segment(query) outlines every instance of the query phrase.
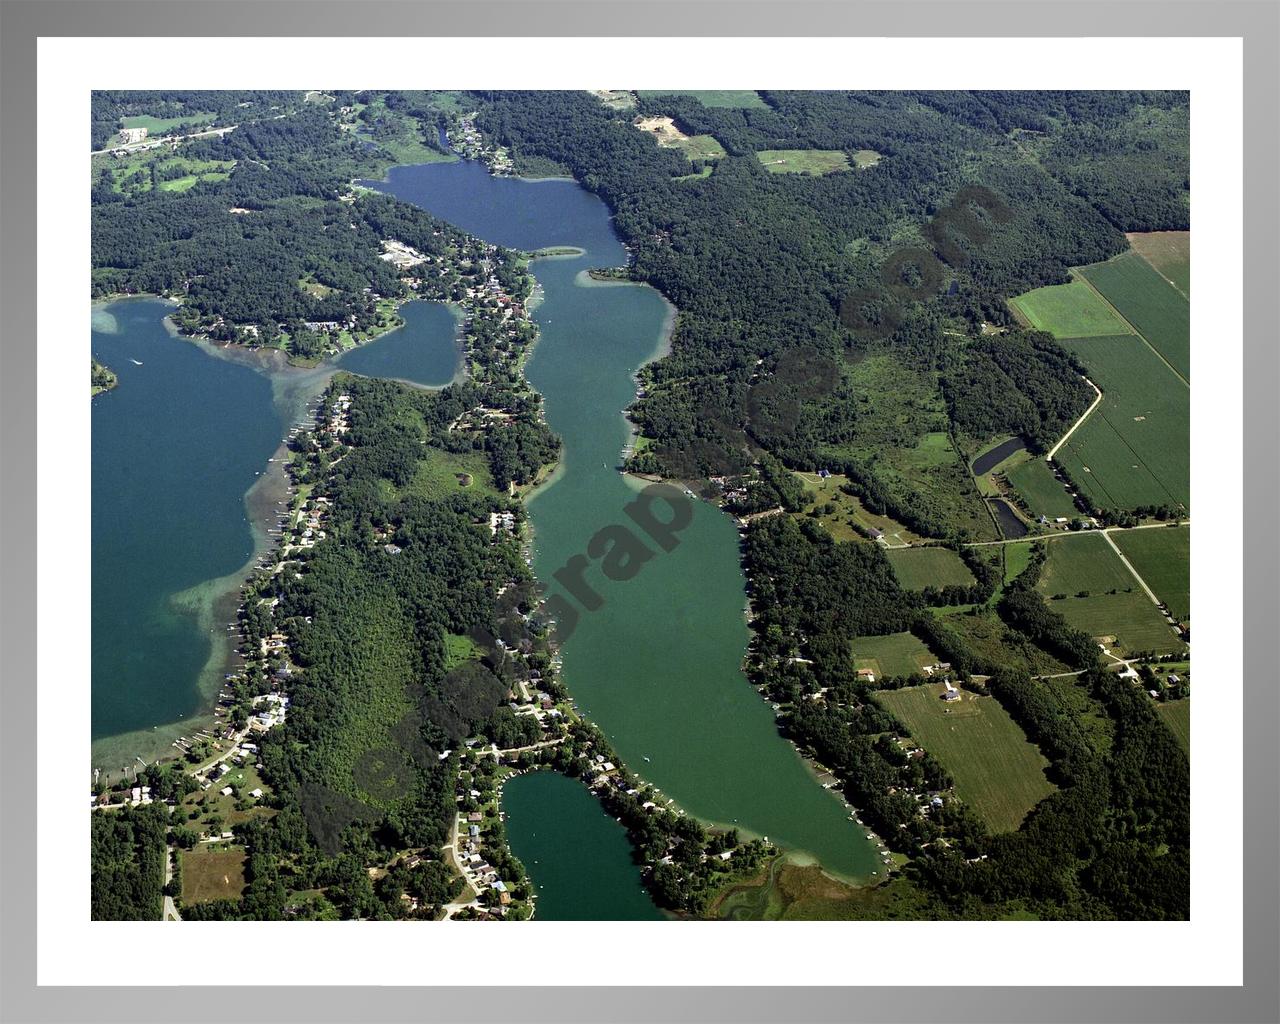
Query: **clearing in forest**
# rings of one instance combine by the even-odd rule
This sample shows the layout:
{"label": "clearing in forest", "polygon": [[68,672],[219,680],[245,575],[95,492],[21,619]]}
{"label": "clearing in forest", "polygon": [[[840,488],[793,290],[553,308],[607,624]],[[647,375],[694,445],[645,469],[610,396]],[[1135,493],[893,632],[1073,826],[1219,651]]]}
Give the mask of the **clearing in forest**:
{"label": "clearing in forest", "polygon": [[181,853],[181,901],[187,905],[221,899],[238,899],[245,887],[244,865],[246,857],[245,849],[214,850],[200,849]]}
{"label": "clearing in forest", "polygon": [[686,135],[675,124],[672,118],[664,116],[636,117],[633,123],[639,130],[652,134],[660,146],[682,150],[690,160],[714,160],[724,156],[726,151],[712,135]]}
{"label": "clearing in forest", "polygon": [[831,150],[766,150],[757,152],[757,157],[765,168],[772,173],[801,173],[817,176],[850,170],[849,158],[843,151]]}

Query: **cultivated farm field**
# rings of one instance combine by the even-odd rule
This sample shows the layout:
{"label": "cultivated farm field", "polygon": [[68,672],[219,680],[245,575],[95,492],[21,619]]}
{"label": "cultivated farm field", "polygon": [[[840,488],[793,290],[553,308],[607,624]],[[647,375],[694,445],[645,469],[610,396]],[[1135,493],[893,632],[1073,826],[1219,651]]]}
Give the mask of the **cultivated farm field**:
{"label": "cultivated farm field", "polygon": [[1190,697],[1179,700],[1161,702],[1156,705],[1156,712],[1169,728],[1184,751],[1190,756]]}
{"label": "cultivated farm field", "polygon": [[944,687],[936,683],[923,686],[876,692],[875,699],[907,725],[914,739],[946,768],[955,781],[955,791],[996,833],[1016,831],[1028,811],[1055,789],[1043,773],[1048,761],[1030,741],[995,698],[965,693],[959,701],[945,702],[939,699]]}
{"label": "cultivated farm field", "polygon": [[1059,338],[1076,338],[1119,335],[1130,332],[1122,318],[1083,281],[1074,280],[1067,284],[1040,287],[1010,300],[1012,307],[1034,328],[1048,332]]}
{"label": "cultivated farm field", "polygon": [[1051,609],[1063,615],[1070,624],[1094,637],[1115,637],[1116,645],[1129,654],[1141,651],[1175,653],[1185,649],[1162,615],[1101,534],[1084,533],[1079,535],[1055,540],[1047,544],[1048,556],[1038,587]]}
{"label": "cultivated farm field", "polygon": [[1134,250],[1140,255],[1185,298],[1190,298],[1190,231],[1162,231],[1160,232],[1131,233],[1126,236]]}
{"label": "cultivated farm field", "polygon": [[922,590],[929,586],[940,589],[948,585],[970,586],[975,582],[972,573],[956,553],[948,548],[937,546],[925,546],[886,551],[886,555],[902,588],[909,590]]}
{"label": "cultivated farm field", "polygon": [[1119,312],[1186,381],[1190,376],[1189,301],[1136,252],[1122,254],[1107,262],[1081,268],[1079,273],[1105,297]]}
{"label": "cultivated farm field", "polygon": [[1190,505],[1190,399],[1189,388],[1135,335],[1064,339],[1062,344],[1087,366],[1091,377],[1105,395],[1099,406],[1070,437],[1055,456],[1077,484],[1100,506],[1131,508],[1146,504]]}
{"label": "cultivated farm field", "polygon": [[1110,536],[1137,571],[1178,620],[1185,621],[1190,620],[1190,526],[1113,532]]}

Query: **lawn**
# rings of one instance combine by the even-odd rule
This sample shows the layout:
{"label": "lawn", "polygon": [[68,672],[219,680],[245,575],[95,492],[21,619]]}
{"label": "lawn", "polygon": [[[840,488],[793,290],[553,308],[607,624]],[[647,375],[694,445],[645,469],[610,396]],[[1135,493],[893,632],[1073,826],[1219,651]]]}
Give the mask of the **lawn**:
{"label": "lawn", "polygon": [[1190,390],[1138,337],[1126,336],[1067,339],[1061,343],[1087,366],[1092,380],[1104,393],[1103,400],[1054,456],[1066,468],[1074,482],[1100,506],[1130,508],[1148,504],[1190,507]]}
{"label": "lawn", "polygon": [[1034,517],[1043,515],[1052,520],[1061,517],[1073,517],[1079,514],[1074,502],[1063,483],[1042,458],[1034,458],[1009,470],[1006,475],[1008,480]]}
{"label": "lawn", "polygon": [[1185,380],[1190,378],[1189,300],[1137,253],[1129,252],[1103,263],[1080,268],[1079,273],[1086,278]]}
{"label": "lawn", "polygon": [[874,150],[865,149],[855,151],[852,155],[854,165],[859,169],[867,169],[878,164],[882,158],[882,154]]}
{"label": "lawn", "polygon": [[906,676],[921,672],[924,666],[936,664],[939,660],[919,639],[909,632],[902,632],[888,635],[856,638],[852,643],[855,669],[870,669],[875,675],[877,680],[891,676]]}
{"label": "lawn", "polygon": [[874,698],[903,722],[917,742],[941,763],[955,781],[955,793],[997,833],[1016,831],[1029,810],[1055,790],[1043,772],[1049,762],[1030,741],[996,699],[964,692],[960,701],[944,702],[939,698],[944,689],[939,683],[876,693]]}
{"label": "lawn", "polygon": [[801,173],[818,176],[851,169],[846,152],[833,150],[766,150],[757,152],[757,156],[763,166],[772,173]]}
{"label": "lawn", "polygon": [[1087,533],[1052,541],[1047,544],[1048,557],[1037,589],[1048,599],[1049,608],[1063,615],[1071,625],[1095,637],[1115,637],[1115,645],[1128,654],[1150,650],[1159,653],[1181,652],[1185,647],[1102,535]]}
{"label": "lawn", "polygon": [[181,872],[182,880],[181,897],[184,904],[192,904],[220,899],[239,898],[245,887],[244,865],[247,852],[243,849],[230,849],[212,850],[197,848],[181,853]]}
{"label": "lawn", "polygon": [[180,126],[191,126],[193,131],[215,119],[216,113],[193,111],[176,117],[161,118],[150,115],[135,115],[122,118],[121,122],[122,128],[146,128],[149,135],[160,135]]}
{"label": "lawn", "polygon": [[940,589],[948,585],[971,586],[975,581],[972,573],[956,553],[948,548],[937,546],[928,546],[886,551],[886,555],[902,588],[909,590],[922,590],[929,586]]}
{"label": "lawn", "polygon": [[674,146],[683,151],[690,160],[715,160],[725,156],[726,152],[719,142],[711,135],[695,135],[687,137]]}
{"label": "lawn", "polygon": [[1190,289],[1190,231],[1163,231],[1161,232],[1133,233],[1127,235],[1130,245],[1141,256],[1166,280],[1189,301]]}
{"label": "lawn", "polygon": [[1042,287],[1009,300],[1011,304],[1034,328],[1046,331],[1060,338],[1073,338],[1118,335],[1129,332],[1129,328],[1120,316],[1083,281],[1074,280],[1067,284]]}
{"label": "lawn", "polygon": [[1187,622],[1190,618],[1190,526],[1113,532],[1110,536],[1148,585],[1165,604],[1175,619]]}
{"label": "lawn", "polygon": [[1190,697],[1175,701],[1168,701],[1157,703],[1156,708],[1157,714],[1169,728],[1185,752],[1190,756]]}
{"label": "lawn", "polygon": [[695,97],[704,107],[739,108],[767,108],[766,104],[755,90],[678,90],[664,89],[662,90],[636,90],[637,94],[643,97],[652,97],[668,95],[682,95]]}

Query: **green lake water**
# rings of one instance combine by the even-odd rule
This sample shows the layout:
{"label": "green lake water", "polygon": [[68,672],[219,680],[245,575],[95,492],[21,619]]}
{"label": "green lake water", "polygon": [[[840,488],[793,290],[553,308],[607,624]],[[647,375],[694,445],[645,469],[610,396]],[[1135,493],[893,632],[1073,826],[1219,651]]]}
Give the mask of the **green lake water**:
{"label": "green lake water", "polygon": [[[564,681],[584,712],[604,730],[629,766],[694,815],[766,837],[846,878],[865,879],[879,866],[873,845],[837,797],[823,789],[790,744],[778,734],[772,710],[750,685],[740,667],[749,637],[735,523],[710,504],[695,501],[695,514],[674,552],[656,552],[632,580],[611,583],[594,565],[585,578],[604,600],[600,610],[585,612],[562,648]],[[526,369],[531,383],[544,395],[547,420],[564,442],[562,462],[555,480],[530,499],[529,512],[535,531],[534,568],[545,583],[604,526],[630,523],[623,510],[640,486],[616,471],[630,431],[621,411],[634,400],[634,370],[654,355],[664,336],[670,309],[657,292],[644,286],[596,284],[584,275],[588,267],[621,265],[627,259],[603,202],[571,182],[492,178],[482,165],[464,162],[393,168],[386,183],[368,183],[417,204],[483,239],[528,250],[557,245],[581,246],[583,256],[537,260],[532,268],[543,293],[535,314],[541,337]]]}
{"label": "green lake water", "polygon": [[624,828],[605,813],[596,799],[581,783],[555,772],[537,771],[514,777],[503,785],[503,805],[511,849],[527,868],[537,893],[535,913],[536,920],[662,920],[666,917],[652,902],[642,884],[639,868],[631,860],[631,845]]}

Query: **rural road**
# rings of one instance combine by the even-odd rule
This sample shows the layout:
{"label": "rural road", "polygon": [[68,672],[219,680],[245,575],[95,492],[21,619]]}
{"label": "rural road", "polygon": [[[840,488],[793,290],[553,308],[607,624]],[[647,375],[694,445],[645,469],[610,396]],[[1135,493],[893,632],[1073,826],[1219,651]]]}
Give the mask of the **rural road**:
{"label": "rural road", "polygon": [[1088,377],[1081,377],[1096,393],[1095,399],[1076,422],[1066,432],[1045,456],[1046,463],[1052,461],[1056,453],[1075,431],[1094,410],[1103,398],[1103,393]]}
{"label": "rural road", "polygon": [[1138,530],[1190,527],[1190,519],[1177,521],[1175,527],[1166,522],[1149,523],[1131,527],[1110,527],[1103,529],[1096,529],[1076,531],[1066,530],[1056,531],[1052,533],[998,541],[970,542],[964,546],[971,547],[1026,543],[1053,540],[1071,536],[1078,536],[1094,533],[1106,535],[1115,532],[1124,532]]}
{"label": "rural road", "polygon": [[1142,587],[1153,603],[1158,607],[1162,607],[1161,602],[1136,569],[1110,536],[1110,531],[1103,531],[1104,536],[1108,543],[1135,579]]}
{"label": "rural road", "polygon": [[141,152],[156,148],[165,144],[174,143],[187,140],[226,134],[236,129],[238,124],[204,131],[178,136],[160,136],[149,138],[142,142],[116,145],[97,151],[91,151],[91,156],[105,155],[121,151],[128,153]]}

